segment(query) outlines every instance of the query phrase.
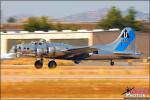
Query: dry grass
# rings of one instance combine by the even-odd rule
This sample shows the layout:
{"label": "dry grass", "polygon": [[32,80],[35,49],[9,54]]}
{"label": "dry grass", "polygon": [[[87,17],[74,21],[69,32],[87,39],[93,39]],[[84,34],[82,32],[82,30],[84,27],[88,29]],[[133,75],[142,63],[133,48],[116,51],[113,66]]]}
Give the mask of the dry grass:
{"label": "dry grass", "polygon": [[109,79],[111,80],[40,80],[28,82],[14,82],[2,83],[2,89],[1,93],[2,97],[15,97],[36,98],[107,98],[105,97],[112,98],[120,98],[124,96],[122,95],[121,95],[125,90],[128,87],[143,88],[147,88],[149,87],[149,83],[148,80],[113,80]]}

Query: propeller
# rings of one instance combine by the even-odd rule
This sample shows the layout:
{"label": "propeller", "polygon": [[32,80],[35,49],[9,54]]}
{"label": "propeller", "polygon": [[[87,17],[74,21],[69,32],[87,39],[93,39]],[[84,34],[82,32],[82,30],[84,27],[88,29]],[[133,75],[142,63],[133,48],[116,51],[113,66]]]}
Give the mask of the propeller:
{"label": "propeller", "polygon": [[17,40],[16,43],[18,45],[15,45],[14,52],[16,53],[16,57],[20,57],[22,53],[21,50],[21,45],[24,44],[24,41],[20,40]]}
{"label": "propeller", "polygon": [[11,53],[15,53],[16,55],[16,57],[20,57],[21,55],[21,51],[20,53],[21,47],[17,45],[15,45],[15,47],[14,45],[10,51]]}

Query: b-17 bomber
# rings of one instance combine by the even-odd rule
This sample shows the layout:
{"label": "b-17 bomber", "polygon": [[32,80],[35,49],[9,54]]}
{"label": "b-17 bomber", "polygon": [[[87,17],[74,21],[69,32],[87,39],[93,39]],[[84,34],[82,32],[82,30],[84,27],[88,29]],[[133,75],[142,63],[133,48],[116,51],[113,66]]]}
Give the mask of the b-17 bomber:
{"label": "b-17 bomber", "polygon": [[116,60],[125,59],[135,59],[139,58],[142,54],[143,53],[139,52],[134,48],[130,48],[129,50],[129,46],[133,46],[133,45],[135,38],[135,34],[133,29],[129,27],[127,27],[123,29],[117,39],[111,43],[103,45],[101,44],[90,46],[73,46],[69,44],[59,43],[54,43],[48,42],[44,40],[36,41],[29,43],[21,43],[13,46],[9,52],[6,58],[15,58],[14,55],[17,57],[27,57],[25,56],[31,57],[35,57],[36,59],[36,60],[34,64],[37,69],[39,69],[43,67],[43,62],[44,64],[43,58],[51,59],[53,59],[49,61],[48,66],[49,68],[53,68],[57,67],[56,59],[71,60],[76,64],[78,64],[83,60],[108,60],[110,61],[110,65],[112,66],[114,65],[114,61],[112,60],[118,59]]}

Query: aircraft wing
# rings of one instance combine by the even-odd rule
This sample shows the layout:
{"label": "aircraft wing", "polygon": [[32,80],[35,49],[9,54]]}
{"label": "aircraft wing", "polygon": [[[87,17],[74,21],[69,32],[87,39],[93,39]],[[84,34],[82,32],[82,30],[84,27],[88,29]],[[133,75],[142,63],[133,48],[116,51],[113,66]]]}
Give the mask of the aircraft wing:
{"label": "aircraft wing", "polygon": [[97,51],[97,48],[85,47],[81,48],[78,48],[70,49],[65,52],[70,53],[75,53],[82,52],[83,53],[88,52],[89,53],[90,52]]}
{"label": "aircraft wing", "polygon": [[64,53],[63,57],[68,58],[68,59],[71,58],[75,58],[76,57],[77,58],[83,56],[81,57],[89,56],[90,53],[96,53],[98,49],[97,48],[85,47],[80,47],[82,48],[77,48],[71,49],[64,51]]}

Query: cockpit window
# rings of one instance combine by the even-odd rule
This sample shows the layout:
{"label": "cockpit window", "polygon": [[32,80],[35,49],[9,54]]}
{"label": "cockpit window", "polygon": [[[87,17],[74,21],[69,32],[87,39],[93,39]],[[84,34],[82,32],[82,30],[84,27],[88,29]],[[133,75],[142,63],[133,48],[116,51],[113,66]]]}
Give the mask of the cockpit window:
{"label": "cockpit window", "polygon": [[19,49],[21,49],[20,45],[18,48]]}
{"label": "cockpit window", "polygon": [[42,43],[39,43],[39,45],[42,45]]}

